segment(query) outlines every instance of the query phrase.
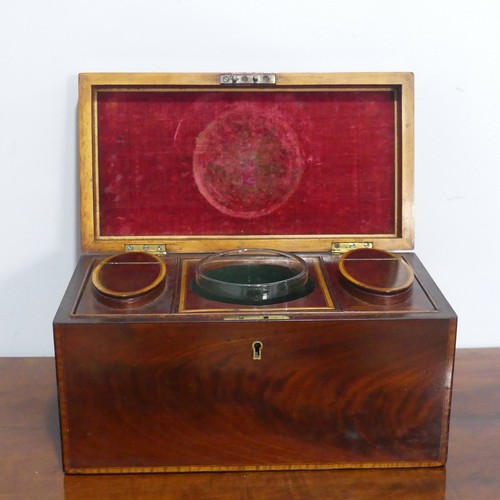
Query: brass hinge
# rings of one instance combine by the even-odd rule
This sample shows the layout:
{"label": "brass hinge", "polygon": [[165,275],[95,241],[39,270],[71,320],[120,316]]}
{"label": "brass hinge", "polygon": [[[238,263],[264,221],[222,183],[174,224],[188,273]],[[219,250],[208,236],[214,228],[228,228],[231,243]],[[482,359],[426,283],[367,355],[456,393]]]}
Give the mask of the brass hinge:
{"label": "brass hinge", "polygon": [[342,254],[355,249],[364,248],[373,248],[373,242],[333,242],[332,245],[331,250],[333,254]]}
{"label": "brass hinge", "polygon": [[276,84],[276,75],[269,73],[221,73],[220,76],[220,84],[223,85],[247,86],[258,85],[272,85]]}
{"label": "brass hinge", "polygon": [[142,252],[151,253],[157,255],[167,255],[167,249],[165,244],[149,243],[130,243],[124,245],[124,252]]}

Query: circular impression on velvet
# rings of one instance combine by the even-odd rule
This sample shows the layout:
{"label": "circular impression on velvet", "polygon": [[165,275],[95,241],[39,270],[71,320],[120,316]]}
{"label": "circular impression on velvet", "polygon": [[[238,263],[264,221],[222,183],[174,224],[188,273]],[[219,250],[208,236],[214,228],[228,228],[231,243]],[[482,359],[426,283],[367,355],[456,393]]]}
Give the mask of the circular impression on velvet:
{"label": "circular impression on velvet", "polygon": [[355,287],[368,292],[386,295],[392,295],[402,293],[410,288],[414,279],[414,273],[410,266],[399,256],[382,250],[374,249],[357,249],[346,253],[341,258],[339,264],[340,273],[347,282]]}
{"label": "circular impression on velvet", "polygon": [[205,298],[222,302],[246,305],[261,305],[278,303],[298,299],[310,293],[314,288],[314,282],[309,276],[306,262],[299,257],[288,253],[265,249],[239,249],[211,255],[201,260],[197,266],[195,278],[191,285],[194,292]]}
{"label": "circular impression on velvet", "polygon": [[270,114],[256,113],[250,109],[241,108],[229,111],[218,116],[198,135],[193,158],[193,171],[196,184],[200,192],[207,202],[223,214],[234,217],[248,219],[268,215],[284,204],[297,189],[303,172],[304,164],[296,134],[289,125]]}
{"label": "circular impression on velvet", "polygon": [[140,252],[127,252],[113,255],[107,258],[97,265],[92,274],[92,281],[95,288],[103,294],[109,297],[121,299],[128,299],[144,296],[158,289],[164,283],[166,272],[166,267],[164,262],[156,256],[151,254]]}

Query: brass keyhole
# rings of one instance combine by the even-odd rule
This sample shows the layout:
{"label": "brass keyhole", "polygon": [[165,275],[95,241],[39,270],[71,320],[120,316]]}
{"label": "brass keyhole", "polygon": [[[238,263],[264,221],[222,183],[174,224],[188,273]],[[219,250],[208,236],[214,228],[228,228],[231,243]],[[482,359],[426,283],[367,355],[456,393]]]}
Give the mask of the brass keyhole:
{"label": "brass keyhole", "polygon": [[261,360],[262,358],[263,342],[259,341],[255,341],[252,343],[253,359],[256,360]]}

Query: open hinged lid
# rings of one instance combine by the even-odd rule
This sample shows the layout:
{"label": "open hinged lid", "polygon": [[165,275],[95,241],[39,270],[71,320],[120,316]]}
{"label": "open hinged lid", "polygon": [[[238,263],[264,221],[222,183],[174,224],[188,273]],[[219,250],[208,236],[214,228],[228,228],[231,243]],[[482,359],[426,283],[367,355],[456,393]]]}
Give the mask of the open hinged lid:
{"label": "open hinged lid", "polygon": [[408,73],[348,73],[330,74],[81,74],[79,91],[82,251],[87,252],[113,252],[127,249],[182,252],[212,252],[244,247],[272,248],[289,251],[329,251],[357,245],[392,250],[413,249],[413,76]]}

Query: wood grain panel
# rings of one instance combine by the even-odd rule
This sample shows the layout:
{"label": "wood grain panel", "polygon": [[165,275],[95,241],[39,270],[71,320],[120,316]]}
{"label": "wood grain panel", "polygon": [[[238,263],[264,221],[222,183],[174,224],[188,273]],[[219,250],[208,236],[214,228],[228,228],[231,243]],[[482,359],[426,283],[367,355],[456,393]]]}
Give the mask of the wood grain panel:
{"label": "wood grain panel", "polygon": [[[442,433],[446,433],[446,403],[449,399],[450,383],[449,321],[412,321],[288,322],[285,329],[281,324],[232,323],[157,325],[93,325],[92,330],[81,324],[65,328],[59,333],[60,379],[63,384],[65,409],[63,413],[68,467],[76,472],[84,468],[171,468],[168,470],[345,467],[359,466],[436,465],[444,460]],[[263,343],[262,361],[253,360],[251,346],[256,339]]]}

